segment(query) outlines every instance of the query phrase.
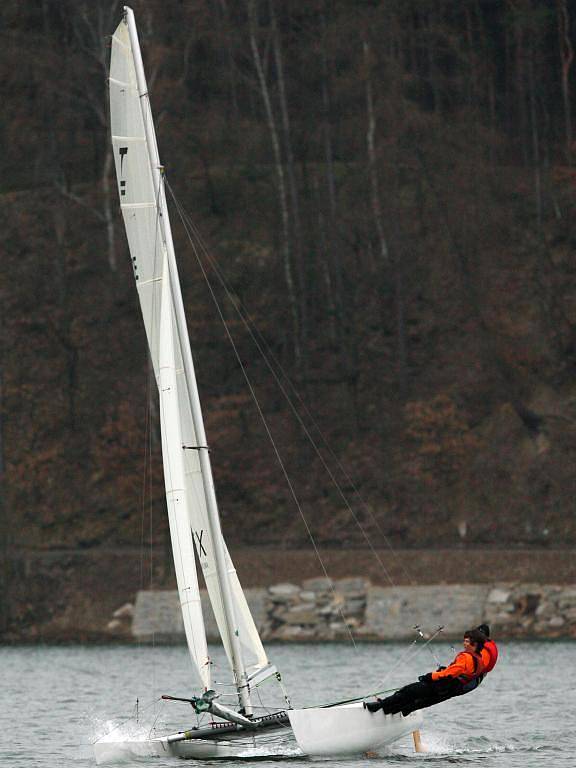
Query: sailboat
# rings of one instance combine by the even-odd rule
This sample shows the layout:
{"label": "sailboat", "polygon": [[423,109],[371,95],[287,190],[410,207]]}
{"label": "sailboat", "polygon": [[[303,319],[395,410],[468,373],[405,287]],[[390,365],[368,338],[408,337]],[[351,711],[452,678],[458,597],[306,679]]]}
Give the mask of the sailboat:
{"label": "sailboat", "polygon": [[[179,596],[190,660],[203,689],[186,699],[198,717],[196,725],[184,724],[182,730],[127,744],[135,755],[172,755],[189,758],[241,757],[247,747],[263,743],[274,732],[293,737],[306,755],[353,755],[376,749],[420,728],[421,714],[374,716],[363,707],[362,697],[348,703],[293,709],[286,693],[285,707],[257,717],[251,697],[258,686],[273,677],[282,685],[282,676],[265,651],[222,534],[208,447],[181,292],[165,192],[165,176],[158,149],[134,14],[127,6],[112,39],[109,83],[112,139],[119,197],[149,349],[159,394],[164,477],[171,541]],[[212,682],[212,662],[208,651],[197,573],[197,563],[204,579],[226,655],[237,700],[235,707],[224,705]],[[98,741],[94,746],[97,762],[104,762],[111,744]]]}

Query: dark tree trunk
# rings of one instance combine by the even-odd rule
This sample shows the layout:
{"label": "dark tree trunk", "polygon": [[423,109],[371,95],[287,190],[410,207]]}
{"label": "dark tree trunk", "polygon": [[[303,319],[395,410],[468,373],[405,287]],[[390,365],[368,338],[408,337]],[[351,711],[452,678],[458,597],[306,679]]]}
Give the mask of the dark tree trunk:
{"label": "dark tree trunk", "polygon": [[564,124],[566,148],[566,157],[568,165],[572,166],[572,125],[570,91],[570,71],[574,57],[574,52],[570,35],[570,19],[566,0],[558,0],[557,10],[558,16],[558,22],[559,42],[561,65],[561,77],[564,117]]}

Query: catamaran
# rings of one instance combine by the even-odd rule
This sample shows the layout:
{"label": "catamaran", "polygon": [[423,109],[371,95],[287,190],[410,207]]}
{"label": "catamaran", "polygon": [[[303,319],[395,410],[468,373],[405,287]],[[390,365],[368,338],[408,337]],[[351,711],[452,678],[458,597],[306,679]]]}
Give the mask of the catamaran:
{"label": "catamaran", "polygon": [[[252,697],[257,687],[272,677],[282,686],[281,674],[267,656],[222,534],[219,514],[173,243],[165,189],[165,177],[159,154],[134,14],[127,6],[113,37],[109,80],[112,141],[120,202],[149,349],[159,394],[164,480],[175,571],[189,655],[203,689],[183,700],[191,704],[197,717],[196,725],[184,724],[182,730],[126,744],[135,755],[173,755],[186,758],[242,757],[248,746],[264,744],[271,734],[294,738],[305,755],[359,755],[390,743],[421,727],[421,714],[376,716],[364,709],[361,697],[348,703],[293,709],[286,693],[284,707],[260,716],[255,714]],[[212,663],[208,650],[196,566],[199,562],[228,662],[237,706],[227,706],[212,679]],[[119,743],[98,742],[94,745],[96,760],[103,763]]]}

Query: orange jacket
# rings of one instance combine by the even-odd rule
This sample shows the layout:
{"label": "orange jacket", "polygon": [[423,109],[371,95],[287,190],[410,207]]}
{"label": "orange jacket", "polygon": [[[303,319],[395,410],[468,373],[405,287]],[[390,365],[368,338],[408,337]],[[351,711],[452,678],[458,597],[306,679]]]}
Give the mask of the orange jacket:
{"label": "orange jacket", "polygon": [[483,672],[483,664],[481,654],[474,654],[469,651],[462,651],[456,657],[452,663],[445,669],[432,673],[432,680],[434,681],[446,678],[459,678],[464,682],[468,682],[480,676]]}

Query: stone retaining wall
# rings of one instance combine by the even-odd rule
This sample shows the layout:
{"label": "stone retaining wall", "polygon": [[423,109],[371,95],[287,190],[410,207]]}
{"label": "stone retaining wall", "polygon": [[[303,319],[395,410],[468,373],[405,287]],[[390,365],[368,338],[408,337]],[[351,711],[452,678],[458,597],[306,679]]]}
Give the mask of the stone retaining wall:
{"label": "stone retaining wall", "polygon": [[[185,640],[185,636],[178,592],[174,590],[138,591],[133,612],[131,631],[132,635],[141,642],[147,642],[153,640],[160,643],[180,642]],[[261,627],[266,622],[266,602],[267,590],[262,588],[251,588],[243,590],[251,610],[256,626]],[[216,622],[206,590],[202,590],[201,595],[202,608],[206,630],[206,634],[209,641],[220,640]]]}
{"label": "stone retaining wall", "polygon": [[[301,585],[286,583],[245,590],[254,618],[264,641],[312,641],[345,640],[352,633],[356,640],[396,640],[413,639],[415,624],[430,634],[443,624],[445,638],[458,638],[464,630],[485,621],[491,624],[494,636],[514,638],[576,638],[576,585],[562,586],[557,585],[515,584],[385,587],[373,586],[365,579],[360,577],[334,580],[321,578],[304,580]],[[153,638],[157,642],[183,641],[184,633],[177,593],[173,591],[138,592],[130,633],[141,642]],[[205,592],[202,601],[209,641],[218,639],[217,627]],[[109,624],[119,621],[117,616]]]}

